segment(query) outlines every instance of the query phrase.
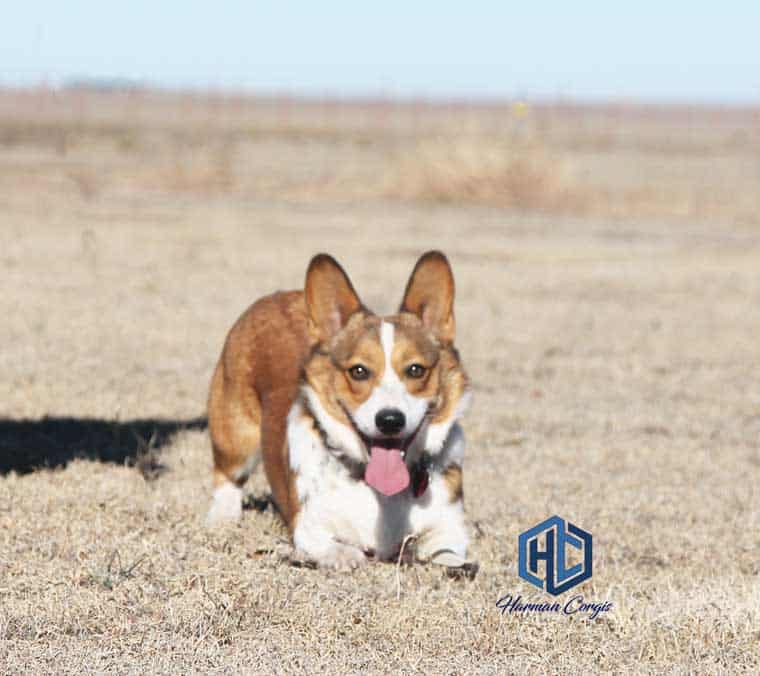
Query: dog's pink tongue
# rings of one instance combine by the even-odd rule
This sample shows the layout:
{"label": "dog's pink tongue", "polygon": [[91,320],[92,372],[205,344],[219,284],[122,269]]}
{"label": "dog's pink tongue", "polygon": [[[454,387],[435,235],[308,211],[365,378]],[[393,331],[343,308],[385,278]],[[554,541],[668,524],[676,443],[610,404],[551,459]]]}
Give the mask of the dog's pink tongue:
{"label": "dog's pink tongue", "polygon": [[371,451],[371,456],[365,472],[365,482],[387,497],[393,495],[405,489],[410,483],[409,473],[399,449],[388,449],[372,446]]}

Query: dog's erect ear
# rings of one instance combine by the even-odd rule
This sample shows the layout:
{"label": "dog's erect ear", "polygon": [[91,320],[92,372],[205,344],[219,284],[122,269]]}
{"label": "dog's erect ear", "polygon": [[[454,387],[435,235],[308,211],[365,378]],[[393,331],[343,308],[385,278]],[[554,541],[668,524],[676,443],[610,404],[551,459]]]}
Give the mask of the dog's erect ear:
{"label": "dog's erect ear", "polygon": [[363,307],[347,275],[337,261],[327,254],[318,254],[311,261],[307,271],[305,283],[305,296],[309,319],[309,330],[312,337],[318,341],[328,340],[343,327],[351,315]]}
{"label": "dog's erect ear", "polygon": [[455,324],[453,308],[455,289],[452,271],[445,255],[438,251],[429,251],[419,258],[409,280],[399,312],[409,312],[418,316],[426,327],[444,344],[452,343],[455,336]]}

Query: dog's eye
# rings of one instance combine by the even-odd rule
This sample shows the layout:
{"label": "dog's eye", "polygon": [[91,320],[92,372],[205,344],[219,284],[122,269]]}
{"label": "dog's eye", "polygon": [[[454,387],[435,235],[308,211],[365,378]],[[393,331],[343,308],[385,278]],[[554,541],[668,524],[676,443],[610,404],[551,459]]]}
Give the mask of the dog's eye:
{"label": "dog's eye", "polygon": [[351,378],[358,381],[367,380],[370,376],[370,372],[364,365],[358,364],[349,368],[348,372]]}
{"label": "dog's eye", "polygon": [[410,377],[415,379],[422,378],[425,374],[427,369],[423,366],[415,363],[407,367],[406,371],[406,375]]}

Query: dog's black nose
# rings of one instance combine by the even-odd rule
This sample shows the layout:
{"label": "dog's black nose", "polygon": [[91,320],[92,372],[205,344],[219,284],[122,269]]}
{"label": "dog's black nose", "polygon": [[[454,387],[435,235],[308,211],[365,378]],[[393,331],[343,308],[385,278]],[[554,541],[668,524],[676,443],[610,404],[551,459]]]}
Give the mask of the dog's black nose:
{"label": "dog's black nose", "polygon": [[376,415],[375,420],[376,426],[381,433],[387,435],[394,435],[401,431],[405,425],[405,417],[402,411],[395,409],[388,408],[380,410]]}

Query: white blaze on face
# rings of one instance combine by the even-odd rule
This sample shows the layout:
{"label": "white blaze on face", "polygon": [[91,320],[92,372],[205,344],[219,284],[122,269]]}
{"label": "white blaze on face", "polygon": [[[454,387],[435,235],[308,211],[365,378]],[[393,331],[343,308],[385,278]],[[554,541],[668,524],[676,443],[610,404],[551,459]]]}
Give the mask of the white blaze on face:
{"label": "white blaze on face", "polygon": [[393,350],[395,329],[394,325],[388,322],[382,322],[380,330],[380,337],[385,359],[384,372],[381,380],[375,387],[371,395],[354,413],[354,421],[364,434],[371,437],[381,436],[381,432],[376,428],[375,417],[380,410],[390,408],[399,410],[404,414],[406,422],[400,436],[407,437],[414,433],[420,424],[428,408],[428,399],[411,395],[393,368],[391,359]]}

